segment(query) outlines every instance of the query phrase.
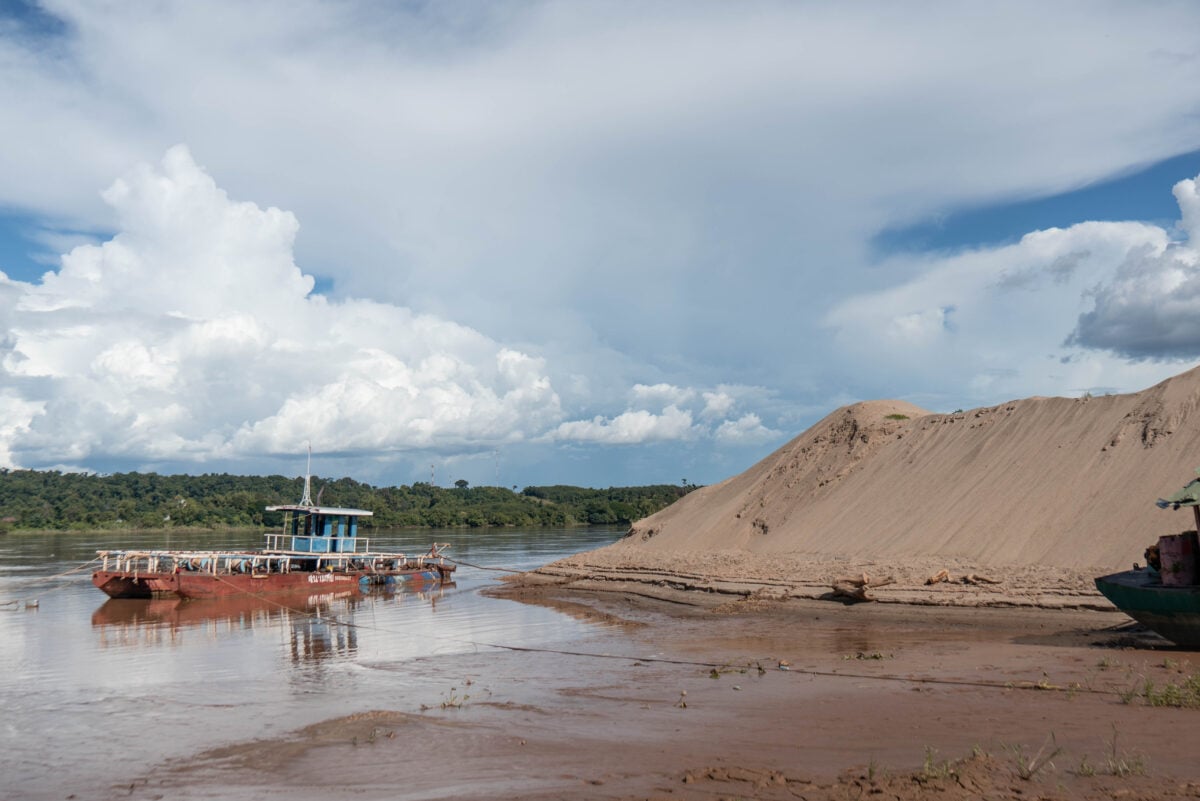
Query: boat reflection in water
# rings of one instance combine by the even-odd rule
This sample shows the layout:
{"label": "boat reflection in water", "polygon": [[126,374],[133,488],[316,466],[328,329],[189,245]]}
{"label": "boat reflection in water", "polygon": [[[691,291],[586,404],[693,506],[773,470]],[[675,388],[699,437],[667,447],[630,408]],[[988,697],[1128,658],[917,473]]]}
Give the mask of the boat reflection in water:
{"label": "boat reflection in water", "polygon": [[297,663],[354,655],[358,648],[358,627],[354,621],[355,613],[378,604],[420,604],[435,608],[446,589],[455,589],[455,582],[445,582],[423,591],[376,588],[369,592],[351,590],[323,593],[294,593],[266,596],[243,595],[209,599],[160,598],[156,599],[110,598],[92,613],[92,624],[100,634],[100,647],[181,645],[191,637],[212,638],[231,633],[274,629],[289,632],[291,660]]}

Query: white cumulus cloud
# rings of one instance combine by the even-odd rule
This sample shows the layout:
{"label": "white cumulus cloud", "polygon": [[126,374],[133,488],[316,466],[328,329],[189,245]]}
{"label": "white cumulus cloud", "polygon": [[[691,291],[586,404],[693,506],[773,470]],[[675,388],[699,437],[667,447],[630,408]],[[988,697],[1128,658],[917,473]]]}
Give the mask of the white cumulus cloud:
{"label": "white cumulus cloud", "polygon": [[951,397],[989,400],[1033,394],[1070,394],[1092,389],[1137,390],[1182,369],[1180,362],[1200,357],[1200,282],[1197,253],[1189,238],[1196,227],[1196,182],[1184,180],[1174,189],[1183,213],[1184,241],[1173,241],[1171,232],[1157,225],[1135,222],[1090,222],[1033,232],[1011,245],[970,250],[950,255],[926,254],[893,259],[885,266],[910,278],[891,287],[853,296],[834,306],[824,318],[840,356],[879,383],[924,387],[936,403],[937,389]]}
{"label": "white cumulus cloud", "polygon": [[173,147],[158,166],[140,165],[103,194],[120,221],[120,232],[103,244],[77,246],[37,285],[4,280],[0,311],[7,328],[0,371],[9,389],[2,397],[6,422],[0,429],[0,457],[6,464],[81,460],[99,454],[145,461],[234,459],[301,451],[308,440],[319,451],[375,453],[416,448],[478,448],[539,433],[562,418],[560,402],[540,359],[502,346],[470,328],[393,305],[354,299],[335,302],[311,293],[314,281],[296,266],[291,255],[299,223],[291,213],[231,200],[195,162],[186,147]]}
{"label": "white cumulus cloud", "polygon": [[0,465],[43,466],[119,461],[136,465],[232,463],[298,453],[310,442],[317,452],[370,455],[428,450],[447,458],[524,442],[566,441],[611,445],[706,438],[718,444],[760,438],[769,430],[732,418],[736,395],[755,389],[722,387],[710,392],[666,383],[635,384],[624,393],[632,404],[622,413],[569,422],[544,359],[497,342],[469,327],[385,302],[313,294],[314,280],[295,264],[292,252],[300,224],[292,213],[231,199],[195,161],[186,146],[175,146],[157,166],[140,165],[102,194],[119,221],[119,231],[105,242],[75,246],[39,283],[14,282],[0,273],[0,319],[7,331],[0,343],[1,410]]}
{"label": "white cumulus cloud", "polygon": [[688,439],[696,436],[691,412],[669,405],[659,415],[644,410],[628,411],[610,419],[599,416],[587,421],[573,421],[560,424],[550,435],[550,439],[566,441],[595,442],[614,444],[635,444],[658,441]]}
{"label": "white cumulus cloud", "polygon": [[550,440],[618,444],[709,439],[724,445],[740,445],[761,444],[781,437],[783,433],[764,425],[758,414],[748,413],[735,417],[739,397],[754,398],[765,394],[761,387],[722,385],[712,391],[657,383],[653,386],[636,385],[631,393],[635,405],[652,408],[631,408],[611,418],[597,416],[589,420],[563,422],[546,437]]}
{"label": "white cumulus cloud", "polygon": [[714,436],[719,441],[738,445],[758,444],[772,441],[780,437],[781,432],[766,427],[757,414],[749,413],[737,419],[723,421],[716,429]]}
{"label": "white cumulus cloud", "polygon": [[722,390],[703,393],[704,407],[701,413],[701,417],[709,420],[724,417],[731,413],[736,403],[735,399],[729,392]]}
{"label": "white cumulus cloud", "polygon": [[1080,347],[1106,350],[1134,359],[1200,359],[1200,249],[1200,196],[1195,178],[1176,183],[1173,191],[1181,210],[1182,241],[1169,242],[1163,239],[1131,249],[1112,275],[1099,282],[1088,292],[1094,306],[1081,315],[1068,341]]}
{"label": "white cumulus cloud", "polygon": [[631,395],[635,403],[679,406],[688,402],[694,398],[695,390],[691,388],[680,387],[665,383],[660,383],[653,385],[635,384],[631,391]]}

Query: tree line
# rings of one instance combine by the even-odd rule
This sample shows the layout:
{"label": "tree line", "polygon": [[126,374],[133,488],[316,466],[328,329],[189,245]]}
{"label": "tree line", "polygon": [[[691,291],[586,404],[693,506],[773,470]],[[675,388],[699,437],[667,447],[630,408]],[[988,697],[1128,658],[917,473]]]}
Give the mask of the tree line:
{"label": "tree line", "polygon": [[[0,469],[0,530],[72,530],[185,527],[269,527],[281,524],[281,514],[264,511],[266,506],[298,502],[303,492],[303,479],[280,476],[241,476],[225,474],[167,475],[134,472],[108,475]],[[660,485],[598,489],[562,485],[526,487],[522,492],[499,487],[473,487],[460,479],[452,489],[419,482],[409,486],[377,487],[348,478],[330,479],[312,477],[312,494],[318,505],[358,508],[374,512],[361,523],[371,528],[520,526],[525,527],[564,527],[588,525],[625,525],[658,511],[696,488],[696,484]]]}

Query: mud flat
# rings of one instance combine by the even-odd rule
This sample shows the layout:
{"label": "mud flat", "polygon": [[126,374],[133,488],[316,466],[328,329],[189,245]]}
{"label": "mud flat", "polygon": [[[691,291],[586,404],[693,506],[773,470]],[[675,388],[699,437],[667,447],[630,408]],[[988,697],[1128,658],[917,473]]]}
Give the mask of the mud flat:
{"label": "mud flat", "polygon": [[493,590],[513,599],[552,607],[597,622],[594,637],[548,649],[482,648],[478,653],[393,666],[397,670],[442,672],[448,691],[322,722],[272,739],[234,744],[167,765],[114,791],[133,798],[678,799],[849,799],[853,798],[1150,799],[1200,797],[1200,709],[1149,706],[1144,689],[1182,685],[1200,670],[1200,656],[1128,627],[1120,614],[1092,610],[838,603],[661,589],[663,596],[566,584],[562,578],[531,575]]}

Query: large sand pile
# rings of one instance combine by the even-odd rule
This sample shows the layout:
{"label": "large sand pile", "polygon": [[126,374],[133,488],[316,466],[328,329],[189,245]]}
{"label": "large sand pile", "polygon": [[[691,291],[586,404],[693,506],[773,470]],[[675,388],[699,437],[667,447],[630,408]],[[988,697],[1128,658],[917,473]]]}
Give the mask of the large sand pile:
{"label": "large sand pile", "polygon": [[563,564],[577,575],[604,566],[632,575],[638,570],[692,576],[692,580],[761,578],[768,583],[822,583],[835,573],[868,568],[876,575],[889,572],[912,584],[940,566],[959,572],[988,571],[1012,581],[1026,577],[1023,590],[1006,589],[1009,595],[1028,595],[1055,583],[1060,594],[1092,593],[1089,577],[1097,571],[1128,568],[1159,535],[1194,527],[1191,511],[1160,511],[1153,502],[1187,483],[1200,463],[1200,367],[1135,394],[1074,399],[1037,397],[954,414],[934,414],[900,401],[868,401],[839,409],[744,473],[691,494],[665,510],[638,522],[622,542]]}

